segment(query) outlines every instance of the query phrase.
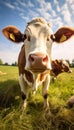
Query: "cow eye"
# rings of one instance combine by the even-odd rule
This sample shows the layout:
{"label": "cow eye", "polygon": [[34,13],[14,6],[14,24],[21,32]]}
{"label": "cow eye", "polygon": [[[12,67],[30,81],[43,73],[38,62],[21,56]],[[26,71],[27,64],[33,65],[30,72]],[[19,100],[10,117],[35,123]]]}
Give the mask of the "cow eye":
{"label": "cow eye", "polygon": [[25,33],[24,35],[24,39],[27,39],[27,35]]}
{"label": "cow eye", "polygon": [[30,34],[27,38],[28,41],[32,40],[31,39]]}
{"label": "cow eye", "polygon": [[26,38],[29,42],[31,40],[30,35],[25,34],[24,37],[25,40]]}

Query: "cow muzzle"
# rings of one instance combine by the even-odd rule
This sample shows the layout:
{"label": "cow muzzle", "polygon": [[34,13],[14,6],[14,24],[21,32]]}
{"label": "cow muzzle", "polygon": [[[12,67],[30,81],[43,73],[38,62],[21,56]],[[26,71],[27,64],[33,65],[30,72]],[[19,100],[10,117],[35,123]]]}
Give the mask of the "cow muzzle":
{"label": "cow muzzle", "polygon": [[46,54],[40,53],[34,53],[36,54],[30,54],[29,57],[28,61],[29,59],[30,69],[31,71],[36,73],[37,71],[37,73],[40,72],[45,72],[43,71],[47,70],[48,60],[48,56]]}

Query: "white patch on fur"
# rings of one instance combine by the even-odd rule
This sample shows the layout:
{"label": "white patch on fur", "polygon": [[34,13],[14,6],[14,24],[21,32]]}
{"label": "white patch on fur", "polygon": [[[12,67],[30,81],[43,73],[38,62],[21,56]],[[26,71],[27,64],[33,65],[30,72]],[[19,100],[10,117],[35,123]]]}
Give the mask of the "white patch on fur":
{"label": "white patch on fur", "polygon": [[22,92],[26,91],[24,89],[24,81],[22,73],[19,77],[19,82],[21,89]]}
{"label": "white patch on fur", "polygon": [[[50,81],[50,75],[47,75],[45,80],[43,84],[42,93],[43,97],[44,96],[48,94],[48,90]],[[49,107],[48,98],[45,99],[44,97],[44,108],[45,108]]]}
{"label": "white patch on fur", "polygon": [[43,84],[42,95],[45,96],[43,95],[47,94],[49,86],[50,80],[50,75],[48,75],[44,78],[46,78]]}
{"label": "white patch on fur", "polygon": [[26,81],[29,86],[32,86],[32,83],[28,81],[24,73],[23,77],[25,81]]}
{"label": "white patch on fur", "polygon": [[25,80],[24,79],[22,73],[19,77],[19,82],[21,90],[21,92],[23,92],[26,96],[27,98],[28,94],[28,86]]}

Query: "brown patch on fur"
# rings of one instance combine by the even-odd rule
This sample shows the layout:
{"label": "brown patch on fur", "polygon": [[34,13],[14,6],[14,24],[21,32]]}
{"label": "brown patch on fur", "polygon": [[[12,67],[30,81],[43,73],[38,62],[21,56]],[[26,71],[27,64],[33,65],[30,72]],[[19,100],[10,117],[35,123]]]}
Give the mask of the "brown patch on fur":
{"label": "brown patch on fur", "polygon": [[26,77],[29,82],[33,83],[34,81],[32,73],[26,70],[25,69],[26,60],[25,55],[25,46],[23,45],[20,52],[18,59],[18,65],[19,71],[19,75],[24,74],[25,74]]}
{"label": "brown patch on fur", "polygon": [[20,74],[24,74],[25,73],[25,69],[24,69],[26,62],[25,53],[25,49],[24,45],[23,45],[19,54],[18,61],[19,74],[20,76]]}
{"label": "brown patch on fur", "polygon": [[38,78],[38,82],[41,81],[43,81],[47,74],[50,74],[50,70],[48,70],[43,73],[39,74]]}

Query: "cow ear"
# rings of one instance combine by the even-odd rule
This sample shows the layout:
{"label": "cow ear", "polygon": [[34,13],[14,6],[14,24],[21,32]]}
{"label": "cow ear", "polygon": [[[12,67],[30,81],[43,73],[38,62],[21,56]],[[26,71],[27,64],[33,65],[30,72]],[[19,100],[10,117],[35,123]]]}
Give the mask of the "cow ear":
{"label": "cow ear", "polygon": [[74,35],[74,29],[67,27],[63,27],[59,29],[55,34],[51,35],[51,39],[56,42],[59,43],[63,43],[63,42],[68,40],[70,37]]}
{"label": "cow ear", "polygon": [[4,28],[3,27],[2,32],[6,38],[16,43],[19,43],[24,41],[25,39],[24,34],[21,33],[17,27],[13,26],[8,26]]}

